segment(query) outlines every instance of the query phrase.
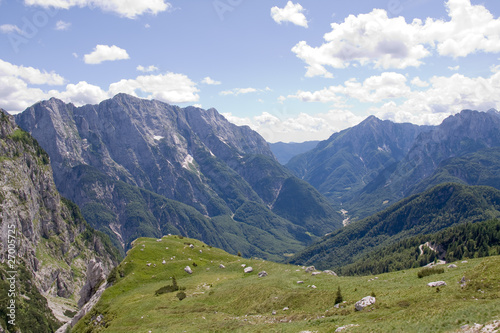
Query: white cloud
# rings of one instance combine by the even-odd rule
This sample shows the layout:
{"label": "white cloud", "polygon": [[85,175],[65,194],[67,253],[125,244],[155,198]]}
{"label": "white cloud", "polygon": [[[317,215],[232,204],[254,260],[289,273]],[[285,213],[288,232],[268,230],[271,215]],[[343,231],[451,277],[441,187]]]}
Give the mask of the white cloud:
{"label": "white cloud", "polygon": [[333,86],[317,91],[312,92],[308,91],[299,91],[294,95],[289,95],[288,98],[295,98],[307,102],[332,102],[338,105],[344,104],[346,97],[354,98],[362,102],[371,103],[375,103],[380,102],[386,99],[392,99],[407,96],[411,90],[406,84],[407,79],[404,75],[392,72],[385,72],[378,76],[372,76],[366,79],[361,83],[354,79],[346,80],[343,85]]}
{"label": "white cloud", "polygon": [[245,94],[257,92],[260,90],[254,88],[248,87],[250,88],[237,88],[230,90],[222,91],[221,90],[220,95],[226,96],[229,95],[233,95],[237,96],[241,94]]}
{"label": "white cloud", "polygon": [[48,73],[34,68],[14,65],[0,59],[0,107],[12,112],[18,112],[23,110],[38,101],[55,97],[78,105],[98,103],[121,92],[137,96],[160,100],[169,103],[180,103],[195,102],[199,100],[197,85],[185,75],[173,73],[139,76],[134,79],[125,79],[110,85],[107,90],[84,81],[68,84],[61,89],[53,89],[48,91],[33,87],[35,85],[63,85],[65,80],[59,75],[53,72]]}
{"label": "white cloud", "polygon": [[293,5],[292,1],[288,1],[287,5],[283,9],[276,6],[271,8],[271,16],[275,22],[280,24],[283,22],[290,22],[296,25],[308,28],[308,24],[307,19],[303,13],[304,9],[299,3]]}
{"label": "white cloud", "polygon": [[71,23],[60,20],[58,21],[57,21],[55,29],[60,31],[69,29],[69,28],[71,25]]}
{"label": "white cloud", "polygon": [[350,15],[341,23],[331,23],[332,31],[324,35],[325,42],[317,47],[312,47],[305,41],[298,42],[291,50],[307,64],[306,77],[318,76],[333,77],[326,67],[339,68],[345,68],[351,65],[372,65],[376,68],[394,68],[403,69],[409,67],[417,67],[423,64],[423,59],[429,56],[436,50],[441,56],[463,57],[479,51],[488,52],[500,52],[500,19],[495,19],[491,13],[482,5],[471,5],[470,0],[449,0],[445,3],[448,10],[449,21],[429,19],[424,22],[419,19],[414,19],[411,23],[407,23],[404,17],[389,18],[387,11],[382,9],[375,9],[368,14]]}
{"label": "white cloud", "polygon": [[151,72],[158,71],[159,69],[159,68],[153,65],[151,65],[147,67],[145,67],[141,65],[140,65],[136,67],[137,70],[143,72]]}
{"label": "white cloud", "polygon": [[411,82],[411,84],[416,86],[419,87],[428,87],[429,85],[429,83],[422,80],[418,77],[415,77]]}
{"label": "white cloud", "polygon": [[205,77],[201,82],[201,83],[209,85],[219,85],[222,83],[219,81],[213,80],[213,79],[209,77]]}
{"label": "white cloud", "polygon": [[258,132],[269,142],[276,142],[280,141],[287,142],[300,142],[312,140],[322,140],[326,139],[334,133],[357,124],[363,120],[363,117],[355,115],[350,110],[345,110],[335,109],[328,112],[312,115],[302,113],[296,116],[291,116],[283,119],[268,112],[264,112],[260,115],[250,118],[249,117],[241,118],[228,113],[223,115],[230,121],[238,125],[247,125]]}
{"label": "white cloud", "polygon": [[14,32],[19,34],[20,35],[24,35],[24,33],[18,26],[10,24],[2,24],[4,25],[0,25],[0,33],[7,34],[14,33]]}
{"label": "white cloud", "polygon": [[32,67],[27,67],[14,65],[8,62],[4,61],[0,59],[0,77],[16,77],[21,79],[27,82],[27,83],[39,85],[45,84],[50,85],[63,85],[65,81],[63,77],[53,72],[49,73],[45,71],[41,71]]}
{"label": "white cloud", "polygon": [[105,61],[111,61],[129,59],[129,56],[126,50],[120,48],[114,45],[113,46],[103,45],[97,45],[93,52],[89,54],[84,55],[84,62],[87,64],[99,64]]}
{"label": "white cloud", "polygon": [[199,90],[194,82],[189,79],[186,75],[173,73],[167,73],[165,74],[139,76],[134,79],[124,79],[118,82],[111,84],[109,88],[109,94],[114,95],[121,92],[137,96],[136,91],[141,91],[144,93],[148,94],[147,98],[152,99],[156,99],[170,103],[178,103],[195,102],[199,100],[199,96],[197,93]]}
{"label": "white cloud", "polygon": [[121,0],[24,0],[25,4],[32,6],[52,7],[60,9],[68,9],[75,6],[82,7],[98,8],[104,11],[116,13],[120,16],[132,19],[144,14],[150,14],[155,15],[161,12],[169,10],[173,7],[171,4],[162,0],[129,0],[125,1]]}

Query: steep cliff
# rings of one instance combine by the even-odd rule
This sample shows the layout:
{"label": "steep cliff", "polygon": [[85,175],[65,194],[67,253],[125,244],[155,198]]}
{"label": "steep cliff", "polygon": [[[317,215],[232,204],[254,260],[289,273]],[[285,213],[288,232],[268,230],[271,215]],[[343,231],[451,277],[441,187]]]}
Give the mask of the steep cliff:
{"label": "steep cliff", "polygon": [[69,321],[70,312],[77,310],[77,304],[80,298],[88,298],[93,291],[81,293],[82,288],[87,281],[87,267],[91,261],[100,262],[104,272],[109,272],[117,262],[117,255],[108,238],[92,229],[85,221],[76,205],[60,196],[54,183],[49,156],[30,135],[16,126],[13,118],[0,109],[0,227],[1,231],[0,254],[0,270],[2,289],[8,282],[7,278],[15,274],[18,288],[14,297],[9,298],[2,292],[0,316],[0,324],[9,331],[13,326],[7,324],[9,318],[5,312],[7,308],[4,302],[16,301],[16,326],[24,332],[51,332],[59,325],[59,321]]}

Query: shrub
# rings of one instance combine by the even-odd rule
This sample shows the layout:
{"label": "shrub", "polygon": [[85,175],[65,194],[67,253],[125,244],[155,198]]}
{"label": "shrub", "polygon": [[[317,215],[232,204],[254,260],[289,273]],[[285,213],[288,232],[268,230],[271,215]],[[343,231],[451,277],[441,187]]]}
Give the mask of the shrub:
{"label": "shrub", "polygon": [[436,274],[440,274],[444,273],[444,269],[442,268],[433,267],[431,268],[423,268],[422,270],[417,273],[418,277],[418,278],[422,278],[428,276]]}
{"label": "shrub", "polygon": [[176,294],[177,298],[181,301],[186,298],[186,293],[182,291]]}
{"label": "shrub", "polygon": [[167,285],[155,291],[155,296],[157,296],[166,293],[174,292],[179,290],[179,286],[177,284],[175,277],[172,277],[172,285]]}
{"label": "shrub", "polygon": [[238,250],[237,256],[240,257],[242,256],[241,252],[239,251]]}

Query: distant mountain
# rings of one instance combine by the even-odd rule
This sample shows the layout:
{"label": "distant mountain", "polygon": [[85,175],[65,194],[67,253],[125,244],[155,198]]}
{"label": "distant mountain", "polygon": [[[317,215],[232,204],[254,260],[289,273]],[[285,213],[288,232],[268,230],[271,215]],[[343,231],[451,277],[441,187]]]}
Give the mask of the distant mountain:
{"label": "distant mountain", "polygon": [[[38,103],[16,116],[19,126],[31,133],[51,156],[56,184],[61,192],[80,206],[85,217],[92,225],[108,234],[123,252],[137,236],[158,237],[166,233],[179,233],[185,236],[195,237],[234,253],[241,251],[244,255],[278,259],[285,253],[293,253],[316,237],[332,231],[341,226],[341,217],[313,187],[296,177],[277,162],[264,139],[248,127],[239,127],[230,123],[214,109],[206,110],[193,107],[181,108],[157,101],[144,100],[124,94],[120,94],[97,105],[74,106],[55,99]],[[297,218],[288,214],[288,207],[300,210],[307,203],[291,201],[289,191],[299,189],[297,196],[313,194],[315,211],[310,215]],[[297,187],[287,186],[297,182]]]}
{"label": "distant mountain", "polygon": [[434,233],[447,227],[468,222],[478,222],[500,217],[500,191],[491,187],[475,186],[469,186],[452,183],[439,185],[421,194],[411,196],[372,216],[351,224],[340,230],[336,231],[291,258],[290,263],[305,265],[314,265],[322,269],[335,269],[352,263],[362,256],[379,247],[388,246],[396,242],[416,235]]}
{"label": "distant mountain", "polygon": [[346,209],[350,210],[350,203],[355,204],[359,192],[378,176],[380,172],[398,163],[409,151],[418,135],[432,128],[428,126],[419,126],[411,124],[399,124],[388,121],[382,121],[372,115],[358,125],[334,134],[327,140],[320,142],[313,150],[292,158],[286,166],[298,176],[311,184],[338,206],[342,205]]}
{"label": "distant mountain", "polygon": [[[473,181],[475,171],[473,165],[477,166],[483,162],[475,161],[479,156],[470,156],[467,171],[456,164],[465,161],[455,161],[455,177],[438,170],[449,159],[467,156],[488,148],[500,147],[500,113],[494,110],[483,112],[465,110],[460,113],[445,119],[440,126],[417,126],[409,124],[398,124],[387,121],[382,121],[372,116],[357,126],[335,134],[311,151],[294,157],[286,166],[298,176],[309,182],[328,198],[338,209],[342,209],[351,221],[366,217],[409,195],[420,192],[438,184],[449,181],[456,181],[462,178],[460,182],[473,185],[488,184],[483,180]],[[483,176],[496,170],[491,164],[494,157],[490,156],[483,166],[485,170]],[[461,170],[460,177],[456,171],[457,167]],[[487,176],[489,180],[495,176]]]}
{"label": "distant mountain", "polygon": [[[0,269],[0,331],[47,332],[54,332],[62,322],[70,320],[69,313],[74,312],[92,296],[99,286],[88,283],[101,283],[105,277],[118,262],[119,258],[108,237],[90,227],[85,221],[76,205],[60,196],[54,183],[49,156],[29,134],[17,127],[12,116],[0,109],[0,226],[3,231],[1,236]],[[16,314],[15,327],[9,324],[8,310],[11,300],[15,301]],[[8,292],[11,288],[9,280],[13,275],[16,281],[15,297],[8,296]]]}
{"label": "distant mountain", "polygon": [[293,142],[287,143],[281,142],[273,143],[269,143],[270,148],[276,158],[280,163],[284,165],[288,163],[291,158],[315,148],[320,141],[305,141],[307,142],[297,143]]}

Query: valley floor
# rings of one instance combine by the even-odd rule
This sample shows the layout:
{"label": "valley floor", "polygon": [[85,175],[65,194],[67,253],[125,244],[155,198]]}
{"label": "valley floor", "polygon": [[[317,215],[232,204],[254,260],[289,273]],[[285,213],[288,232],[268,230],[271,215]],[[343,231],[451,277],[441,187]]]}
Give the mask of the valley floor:
{"label": "valley floor", "polygon": [[[301,267],[238,257],[191,239],[168,236],[159,240],[142,238],[138,239],[119,268],[122,275],[114,285],[107,289],[98,305],[73,328],[72,332],[299,332],[473,332],[475,323],[487,324],[500,319],[500,256],[476,259],[456,263],[456,268],[444,267],[444,273],[418,278],[417,274],[421,268],[372,276],[352,277],[336,277],[323,272],[314,276]],[[159,288],[172,284],[172,276],[176,277],[178,286],[185,289],[186,299],[179,300],[177,291],[154,296]],[[354,307],[356,302],[368,295],[375,295],[376,303],[359,312]],[[335,299],[339,286],[344,302],[335,308]],[[448,285],[437,288],[426,286],[433,281],[444,281]],[[244,273],[242,265],[254,268],[252,273]],[[266,271],[269,276],[257,277],[260,271]],[[194,274],[183,271],[189,265]],[[460,282],[464,276],[466,283],[464,287]]]}

